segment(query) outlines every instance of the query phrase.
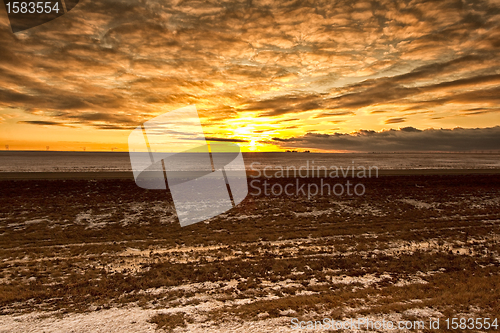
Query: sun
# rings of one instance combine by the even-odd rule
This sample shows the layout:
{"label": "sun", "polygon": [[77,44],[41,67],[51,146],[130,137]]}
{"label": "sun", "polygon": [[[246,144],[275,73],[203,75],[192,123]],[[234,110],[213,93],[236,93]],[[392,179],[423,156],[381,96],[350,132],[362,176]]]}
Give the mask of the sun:
{"label": "sun", "polygon": [[257,141],[253,140],[249,142],[248,147],[247,146],[248,151],[253,151],[257,150],[256,142]]}

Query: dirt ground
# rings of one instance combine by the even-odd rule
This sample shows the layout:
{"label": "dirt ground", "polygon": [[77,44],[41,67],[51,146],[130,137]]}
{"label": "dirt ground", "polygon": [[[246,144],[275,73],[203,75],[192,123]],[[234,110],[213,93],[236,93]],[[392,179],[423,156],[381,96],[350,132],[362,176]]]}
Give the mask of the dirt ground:
{"label": "dirt ground", "polygon": [[[4,180],[0,183],[0,332],[153,332],[157,331],[192,332],[292,332],[291,319],[305,320],[368,318],[372,320],[415,321],[441,318],[441,332],[447,331],[442,322],[447,318],[500,318],[500,175],[468,175],[385,176],[371,179],[352,179],[352,183],[362,183],[367,191],[362,196],[334,195],[296,196],[250,195],[237,207],[208,221],[181,228],[168,192],[141,189],[128,179]],[[268,181],[283,186],[296,180],[285,178]],[[300,180],[320,185],[320,178]],[[324,179],[332,185],[345,179]],[[427,328],[413,331],[432,332]]]}

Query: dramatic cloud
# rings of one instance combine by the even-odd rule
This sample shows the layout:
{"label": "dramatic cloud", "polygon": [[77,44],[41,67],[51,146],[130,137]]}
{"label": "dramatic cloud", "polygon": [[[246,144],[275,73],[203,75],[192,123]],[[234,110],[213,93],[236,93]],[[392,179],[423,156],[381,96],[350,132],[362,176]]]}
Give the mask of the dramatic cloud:
{"label": "dramatic cloud", "polygon": [[276,138],[272,139],[284,148],[312,148],[329,151],[349,151],[370,152],[411,151],[434,152],[441,151],[445,152],[454,151],[469,151],[500,150],[500,125],[492,128],[480,128],[472,129],[456,128],[451,130],[447,129],[433,129],[421,130],[411,127],[407,127],[397,130],[393,129],[379,132],[363,130],[352,134],[343,134],[337,133],[332,135],[315,133],[308,133],[304,136],[285,139]]}
{"label": "dramatic cloud", "polygon": [[65,126],[64,124],[56,122],[48,121],[20,121],[19,123],[29,124],[38,125],[56,126]]}
{"label": "dramatic cloud", "polygon": [[[86,0],[61,18],[17,34],[11,32],[5,12],[0,15],[0,125],[0,133],[9,126],[9,134],[22,138],[27,126],[64,124],[67,128],[89,131],[97,139],[102,131],[127,130],[159,114],[190,104],[196,104],[205,127],[214,137],[247,142],[268,142],[273,137],[299,137],[309,132],[332,134],[330,124],[341,124],[339,131],[382,130],[389,124],[399,123],[420,128],[465,126],[480,127],[499,125],[500,69],[500,2],[491,0],[339,1],[321,0],[312,2],[255,0],[251,1],[141,0]],[[1,114],[14,114],[18,116],[4,119]],[[297,119],[292,126],[285,123]]]}

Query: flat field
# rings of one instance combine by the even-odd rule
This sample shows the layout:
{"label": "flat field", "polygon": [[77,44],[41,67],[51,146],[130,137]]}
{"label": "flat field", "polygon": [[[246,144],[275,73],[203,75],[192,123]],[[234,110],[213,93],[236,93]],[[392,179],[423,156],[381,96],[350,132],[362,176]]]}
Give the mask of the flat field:
{"label": "flat field", "polygon": [[[0,332],[215,332],[290,332],[292,318],[303,320],[366,318],[373,320],[425,322],[426,327],[410,332],[445,332],[444,319],[449,318],[500,318],[500,174],[470,175],[399,175],[351,181],[364,183],[367,192],[362,196],[334,195],[298,196],[250,195],[237,207],[215,218],[183,228],[179,226],[172,202],[167,192],[140,189],[129,179],[0,180]],[[440,319],[440,329],[429,329],[429,318]],[[267,181],[283,185],[297,180],[285,178]],[[319,183],[321,179],[311,178],[300,182]],[[333,184],[339,180],[324,179]]]}

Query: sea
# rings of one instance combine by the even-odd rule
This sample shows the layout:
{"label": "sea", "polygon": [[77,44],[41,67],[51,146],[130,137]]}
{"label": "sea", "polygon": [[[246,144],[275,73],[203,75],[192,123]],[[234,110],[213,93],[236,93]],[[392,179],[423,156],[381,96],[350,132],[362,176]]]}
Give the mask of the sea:
{"label": "sea", "polygon": [[[244,166],[248,170],[261,170],[265,167],[275,169],[291,167],[312,169],[322,167],[329,169],[333,167],[342,168],[353,167],[376,167],[380,170],[442,169],[500,169],[500,153],[362,153],[316,153],[294,152],[247,152],[243,153]],[[129,152],[71,152],[49,151],[0,151],[0,172],[123,172],[132,171]],[[192,169],[187,162],[186,167]]]}

